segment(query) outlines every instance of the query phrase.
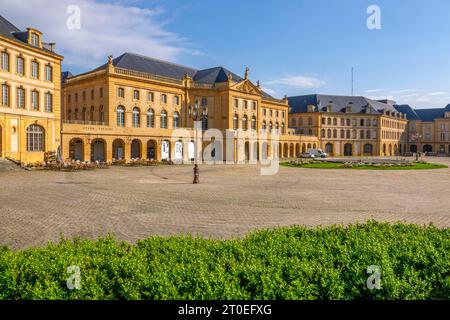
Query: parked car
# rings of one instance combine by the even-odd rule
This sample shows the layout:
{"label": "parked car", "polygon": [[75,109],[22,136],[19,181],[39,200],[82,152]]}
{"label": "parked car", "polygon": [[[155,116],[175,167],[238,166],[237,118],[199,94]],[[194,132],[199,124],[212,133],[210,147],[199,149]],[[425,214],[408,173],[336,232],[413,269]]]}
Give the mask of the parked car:
{"label": "parked car", "polygon": [[324,152],[320,149],[310,149],[305,153],[306,157],[313,158],[325,158],[327,157],[327,153]]}

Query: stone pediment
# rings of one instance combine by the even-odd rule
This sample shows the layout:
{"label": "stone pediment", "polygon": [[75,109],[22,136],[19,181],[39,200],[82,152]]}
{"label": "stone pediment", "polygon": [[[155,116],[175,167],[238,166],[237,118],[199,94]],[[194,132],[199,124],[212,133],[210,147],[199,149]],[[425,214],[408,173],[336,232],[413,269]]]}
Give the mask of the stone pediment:
{"label": "stone pediment", "polygon": [[233,85],[233,86],[230,88],[244,93],[251,94],[259,95],[261,94],[261,90],[256,86],[253,84],[248,80],[244,80],[240,82]]}

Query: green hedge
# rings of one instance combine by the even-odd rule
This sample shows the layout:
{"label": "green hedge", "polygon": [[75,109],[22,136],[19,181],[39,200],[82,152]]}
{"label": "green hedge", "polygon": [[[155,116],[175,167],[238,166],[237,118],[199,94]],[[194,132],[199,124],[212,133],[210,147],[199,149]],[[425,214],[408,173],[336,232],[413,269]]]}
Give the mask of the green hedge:
{"label": "green hedge", "polygon": [[[64,240],[57,244],[50,244],[44,248],[35,248],[22,251],[12,251],[6,248],[0,249],[0,299],[446,299],[450,298],[450,229],[399,224],[392,225],[374,222],[361,225],[310,229],[294,227],[256,232],[241,240],[210,240],[187,237],[173,237],[169,238],[153,237],[139,242],[135,245],[117,242],[111,237],[94,241],[76,239],[72,241]],[[78,265],[81,271],[81,289],[69,290],[65,284],[68,277],[66,270],[69,265]],[[381,289],[369,290],[366,283],[369,276],[366,271],[369,265],[381,266]]]}

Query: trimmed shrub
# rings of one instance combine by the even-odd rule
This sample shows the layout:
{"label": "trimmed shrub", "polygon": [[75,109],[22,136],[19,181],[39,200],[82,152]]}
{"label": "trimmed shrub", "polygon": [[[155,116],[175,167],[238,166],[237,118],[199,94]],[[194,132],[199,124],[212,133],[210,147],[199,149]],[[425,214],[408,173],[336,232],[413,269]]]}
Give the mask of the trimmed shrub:
{"label": "trimmed shrub", "polygon": [[[117,241],[110,237],[94,241],[76,239],[71,241],[67,240],[41,248],[33,248],[20,251],[12,251],[4,247],[0,249],[0,299],[240,299],[450,299],[450,230],[412,225],[370,222],[346,227],[338,226],[310,229],[302,227],[293,227],[255,232],[240,240],[217,240],[187,237],[152,237],[133,245]],[[81,289],[69,290],[66,284],[68,277],[67,266],[77,265],[81,272]],[[381,288],[370,290],[367,285],[368,276],[367,268],[373,265],[379,266],[381,270]]]}

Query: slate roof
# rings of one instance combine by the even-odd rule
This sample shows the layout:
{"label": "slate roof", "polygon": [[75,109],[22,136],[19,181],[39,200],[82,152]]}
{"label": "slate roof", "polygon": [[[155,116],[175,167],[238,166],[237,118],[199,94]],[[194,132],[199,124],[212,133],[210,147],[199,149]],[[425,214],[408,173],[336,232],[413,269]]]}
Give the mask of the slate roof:
{"label": "slate roof", "polygon": [[426,122],[431,122],[435,120],[440,118],[444,118],[446,112],[450,112],[450,104],[443,108],[416,109],[414,109],[408,105],[395,105],[394,107],[400,112],[406,113],[408,120],[418,120]]}
{"label": "slate roof", "polygon": [[[195,82],[211,84],[227,82],[230,73],[234,82],[239,82],[245,79],[223,67],[215,67],[207,69],[199,70],[181,65],[133,53],[127,52],[112,60],[113,65],[117,67],[170,78],[182,80],[185,74],[188,74]],[[266,99],[279,100],[274,98],[265,92],[261,95]],[[103,64],[102,66],[98,67],[95,71],[107,68],[107,64]]]}
{"label": "slate roof", "polygon": [[[31,46],[27,41],[28,39],[28,35],[27,31],[22,31],[15,26],[5,18],[4,17],[0,15],[0,35],[15,41]],[[44,51],[48,53],[56,54],[56,53],[48,49],[49,44],[44,42],[42,42],[42,48],[36,48],[43,51]]]}
{"label": "slate roof", "polygon": [[61,83],[64,84],[67,78],[71,77],[74,75],[69,71],[65,71],[61,73]]}
{"label": "slate roof", "polygon": [[326,106],[331,106],[331,112],[342,112],[346,107],[351,106],[352,108],[352,113],[365,113],[368,106],[373,108],[373,113],[382,113],[382,110],[386,110],[395,111],[395,108],[391,105],[360,96],[343,96],[333,95],[314,94],[310,95],[307,95],[288,97],[289,106],[291,107],[291,113],[298,113],[307,112],[308,105],[312,105],[316,106],[316,112],[322,112]]}

